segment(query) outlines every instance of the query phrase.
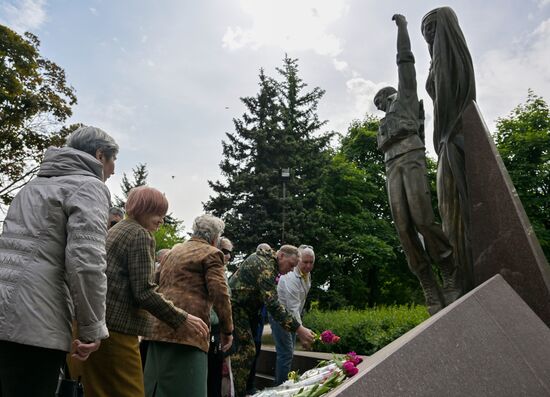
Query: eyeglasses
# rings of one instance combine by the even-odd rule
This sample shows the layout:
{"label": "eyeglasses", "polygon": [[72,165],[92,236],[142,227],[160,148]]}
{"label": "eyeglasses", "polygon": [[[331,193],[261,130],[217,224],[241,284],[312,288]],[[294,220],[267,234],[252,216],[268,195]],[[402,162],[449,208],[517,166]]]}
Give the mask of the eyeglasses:
{"label": "eyeglasses", "polygon": [[313,250],[313,246],[309,245],[301,245],[297,248],[300,249],[309,249]]}
{"label": "eyeglasses", "polygon": [[225,248],[222,248],[221,250],[224,255],[232,255],[232,251]]}

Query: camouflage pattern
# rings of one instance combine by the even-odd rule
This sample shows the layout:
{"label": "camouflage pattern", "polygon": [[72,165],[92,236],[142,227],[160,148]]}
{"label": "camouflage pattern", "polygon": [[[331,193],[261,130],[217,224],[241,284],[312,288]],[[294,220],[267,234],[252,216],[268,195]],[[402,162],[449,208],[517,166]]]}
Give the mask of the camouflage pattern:
{"label": "camouflage pattern", "polygon": [[257,320],[258,314],[264,303],[271,316],[287,330],[294,332],[300,325],[297,320],[278,302],[277,287],[275,280],[278,274],[278,267],[275,253],[271,250],[260,250],[246,258],[237,271],[229,280],[234,326],[234,352],[231,357],[236,397],[246,396],[246,384],[254,359],[256,351],[253,334],[252,325],[257,326]]}
{"label": "camouflage pattern", "polygon": [[264,304],[272,318],[288,331],[295,332],[300,325],[299,323],[292,315],[278,300],[277,285],[275,280],[278,274],[278,268],[275,251],[260,250],[246,258],[229,281],[229,285],[231,289],[231,301],[232,307],[244,308],[249,318],[255,318]]}
{"label": "camouflage pattern", "polygon": [[236,397],[246,396],[247,383],[256,354],[256,348],[249,318],[246,310],[239,307],[233,307],[234,329],[234,334],[233,346],[234,352],[231,356],[231,367],[233,378],[235,393]]}

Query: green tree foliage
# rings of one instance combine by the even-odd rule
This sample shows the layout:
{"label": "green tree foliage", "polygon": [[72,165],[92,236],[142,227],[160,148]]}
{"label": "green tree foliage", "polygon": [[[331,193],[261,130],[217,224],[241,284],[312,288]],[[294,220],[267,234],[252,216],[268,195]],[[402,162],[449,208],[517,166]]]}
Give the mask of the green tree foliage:
{"label": "green tree foliage", "polygon": [[504,162],[544,252],[547,258],[550,258],[550,112],[547,104],[542,97],[536,95],[529,89],[526,103],[518,106],[506,117],[497,119],[496,145]]}
{"label": "green tree foliage", "polygon": [[72,129],[68,128],[61,128],[61,124],[72,114],[71,108],[77,101],[73,88],[67,84],[65,74],[62,68],[41,56],[39,52],[40,43],[37,37],[30,33],[26,33],[22,36],[0,24],[0,203],[9,204],[17,190],[30,180],[37,172],[39,163],[46,148],[52,145],[59,146],[64,143],[65,138]]}
{"label": "green tree foliage", "polygon": [[287,184],[288,194],[283,203],[289,226],[285,226],[285,239],[280,243],[290,243],[296,245],[304,243],[317,244],[323,238],[316,233],[320,225],[315,209],[319,207],[321,201],[319,194],[323,186],[323,171],[330,163],[330,156],[329,145],[334,133],[320,133],[320,128],[328,122],[319,120],[317,110],[319,102],[326,92],[318,87],[308,92],[304,91],[307,86],[298,75],[298,66],[297,59],[291,59],[285,56],[282,68],[277,68],[280,78],[278,86],[282,133],[278,141],[278,146],[281,168],[290,167],[290,179]]}
{"label": "green tree foliage", "polygon": [[341,337],[338,343],[330,345],[324,344],[316,341],[313,347],[315,351],[320,351],[343,354],[352,351],[366,355],[371,355],[421,323],[430,317],[424,305],[407,305],[405,306],[384,306],[362,310],[347,310],[326,311],[312,310],[304,316],[304,323],[318,334],[328,329],[332,330],[335,334]]}
{"label": "green tree foliage", "polygon": [[166,249],[171,249],[175,244],[183,242],[185,239],[182,234],[183,230],[183,221],[172,218],[172,220],[170,223],[166,222],[162,225],[159,228],[154,234],[155,239],[156,243],[156,249],[158,250],[168,248]]}
{"label": "green tree foliage", "polygon": [[280,214],[280,182],[279,177],[280,167],[277,163],[277,140],[274,134],[278,129],[279,119],[275,81],[265,75],[263,70],[260,70],[259,79],[260,90],[257,96],[240,98],[246,108],[246,113],[239,119],[234,119],[235,133],[226,133],[227,141],[222,141],[223,153],[220,169],[225,181],[208,181],[215,193],[205,205],[205,209],[224,219],[226,223],[225,235],[235,242],[235,250],[247,254],[260,242],[270,242],[277,241],[276,233],[280,231],[278,222],[271,214]]}
{"label": "green tree foliage", "polygon": [[[154,234],[157,250],[166,248],[171,249],[175,244],[180,243],[184,240],[184,236],[182,236],[183,225],[183,221],[175,218],[169,214],[164,218],[164,223]],[[124,208],[130,190],[135,187],[147,185],[147,179],[149,174],[146,163],[139,163],[136,167],[132,169],[132,180],[129,179],[126,173],[123,173],[123,177],[120,186],[124,197],[115,196],[115,202],[117,207]]]}
{"label": "green tree foliage", "polygon": [[[224,181],[208,182],[215,193],[205,205],[205,209],[226,220],[225,234],[232,240],[241,254],[250,254],[260,242],[266,242],[275,247],[282,243],[309,244],[315,248],[316,259],[311,296],[322,308],[359,307],[384,303],[420,302],[422,296],[417,281],[409,270],[392,223],[385,190],[385,172],[382,155],[376,148],[377,119],[372,117],[352,123],[338,150],[331,149],[329,144],[333,134],[319,132],[325,122],[318,120],[317,106],[324,93],[319,87],[307,92],[305,84],[298,75],[297,60],[285,57],[282,67],[277,69],[278,79],[269,78],[261,69],[259,76],[259,92],[256,96],[241,98],[246,107],[246,113],[240,118],[234,120],[235,132],[226,134],[228,139],[223,142],[223,159],[220,165]],[[283,196],[280,172],[284,168],[290,168],[290,179],[285,182],[286,200]],[[281,235],[283,209],[286,216],[284,241]]]}
{"label": "green tree foliage", "polygon": [[143,163],[139,163],[136,167],[132,169],[132,180],[131,182],[126,173],[123,173],[122,181],[120,186],[124,197],[115,196],[115,200],[116,206],[120,208],[125,208],[126,200],[131,189],[135,187],[147,185],[148,172],[147,169],[147,164]]}
{"label": "green tree foliage", "polygon": [[[311,239],[315,236],[316,220],[313,215],[319,200],[317,193],[321,185],[322,170],[329,160],[326,151],[332,134],[318,133],[324,122],[319,120],[316,111],[318,103],[325,92],[318,87],[306,92],[307,85],[299,78],[297,60],[285,57],[281,68],[277,69],[280,81],[267,77],[262,69],[259,75],[259,92],[256,96],[240,98],[247,110],[242,117],[234,120],[235,132],[226,134],[228,140],[223,142],[223,159],[220,166],[224,181],[208,182],[215,193],[205,205],[205,209],[224,219],[226,223],[225,234],[234,242],[238,251],[244,254],[251,253],[260,242],[267,242],[274,248],[282,243],[299,244],[303,242],[314,243]],[[285,182],[286,198],[283,199],[281,172],[285,168],[290,168],[290,179]],[[283,241],[282,230],[283,209],[285,214],[285,235]]]}

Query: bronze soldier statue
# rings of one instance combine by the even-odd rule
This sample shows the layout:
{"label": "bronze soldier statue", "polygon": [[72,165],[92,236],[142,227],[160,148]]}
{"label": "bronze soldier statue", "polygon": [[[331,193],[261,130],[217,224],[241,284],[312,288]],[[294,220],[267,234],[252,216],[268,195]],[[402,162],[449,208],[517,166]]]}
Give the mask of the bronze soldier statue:
{"label": "bronze soldier statue", "polygon": [[[407,28],[406,18],[402,15],[397,14],[392,17],[398,28],[397,43],[398,89],[391,87],[382,88],[374,98],[375,107],[387,113],[380,123],[378,138],[378,147],[384,154],[386,168],[388,197],[394,222],[411,271],[417,276],[423,289],[429,313],[433,314],[462,295],[456,283],[456,270],[452,248],[441,228],[435,221],[426,174],[424,136],[424,118],[422,102],[418,100],[415,66]],[[442,291],[432,268],[432,263],[439,265],[443,282]],[[422,236],[423,243],[418,235]]]}

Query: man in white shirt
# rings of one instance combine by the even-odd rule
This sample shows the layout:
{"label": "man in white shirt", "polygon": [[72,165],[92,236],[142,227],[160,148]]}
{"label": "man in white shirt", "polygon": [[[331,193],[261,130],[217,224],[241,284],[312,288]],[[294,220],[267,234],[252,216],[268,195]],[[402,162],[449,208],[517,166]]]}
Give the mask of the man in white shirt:
{"label": "man in white shirt", "polygon": [[[310,273],[314,267],[315,255],[312,247],[307,245],[302,245],[298,248],[300,255],[300,260],[297,266],[293,270],[286,274],[281,276],[278,283],[277,291],[280,303],[302,324],[301,316],[307,296],[311,286],[311,277]],[[276,362],[275,385],[279,385],[288,379],[288,374],[291,369],[294,347],[296,340],[296,334],[285,330],[280,324],[270,318],[269,319],[276,348]]]}

